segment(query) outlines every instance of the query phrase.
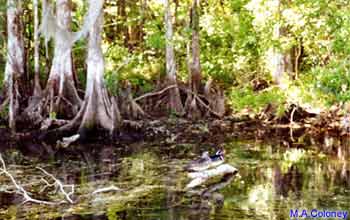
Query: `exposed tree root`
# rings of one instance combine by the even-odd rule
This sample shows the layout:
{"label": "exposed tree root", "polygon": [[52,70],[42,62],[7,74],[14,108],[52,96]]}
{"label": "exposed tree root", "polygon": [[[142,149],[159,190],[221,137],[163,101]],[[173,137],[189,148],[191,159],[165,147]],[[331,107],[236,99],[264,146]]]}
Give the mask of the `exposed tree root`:
{"label": "exposed tree root", "polygon": [[186,90],[188,95],[185,103],[185,107],[186,116],[195,120],[201,118],[202,116],[202,114],[197,104],[197,95],[191,91],[190,90]]}
{"label": "exposed tree root", "polygon": [[178,115],[183,115],[184,113],[184,108],[182,103],[181,100],[179,89],[176,83],[174,86],[174,87],[169,90],[168,89],[167,100],[167,108],[168,112],[172,113],[176,113]]}
{"label": "exposed tree root", "polygon": [[84,101],[79,111],[71,122],[64,126],[57,129],[56,131],[60,133],[67,131],[72,131],[78,128],[78,132],[83,139],[86,135],[88,131],[101,128],[109,131],[111,135],[120,126],[121,118],[117,103],[114,97],[110,98],[103,82],[104,64],[103,55],[101,47],[101,37],[103,18],[103,12],[101,8],[98,18],[91,29],[90,28],[89,37],[88,55],[87,64],[87,83]]}
{"label": "exposed tree root", "polygon": [[[44,92],[43,96],[31,96],[28,102],[28,106],[22,113],[20,119],[24,121],[30,122],[32,127],[39,127],[43,130],[48,129],[53,121],[53,125],[62,125],[57,118],[64,118],[68,119],[72,118],[77,114],[82,102],[77,94],[75,96],[73,91],[72,96],[68,95],[72,89],[61,89],[65,90],[65,94],[61,94],[58,96],[54,96],[53,88],[50,87]],[[50,122],[49,127],[46,123]]]}
{"label": "exposed tree root", "polygon": [[[192,96],[192,98],[188,98],[187,102],[189,102],[188,100],[192,101],[188,104],[188,103],[186,104],[189,105],[189,107],[185,108],[189,111],[192,111],[191,115],[192,114],[197,114],[193,111],[201,111],[197,108],[197,104],[196,100],[200,104],[212,114],[216,116],[217,117],[222,118],[223,116],[223,114],[218,113],[213,110],[206,104],[205,103],[198,95],[191,91],[187,89],[182,89],[190,95],[188,96]],[[199,114],[197,115],[201,114],[202,113],[197,113]]]}
{"label": "exposed tree root", "polygon": [[[219,88],[213,88],[213,81],[214,80],[210,79],[206,82],[206,84],[204,88],[204,96],[209,103],[209,106],[212,111],[217,113],[223,117],[226,111],[225,110],[225,98],[223,90]],[[210,113],[210,111],[207,112]]]}
{"label": "exposed tree root", "polygon": [[107,95],[107,91],[104,92],[96,90],[84,102],[82,107],[75,117],[71,122],[64,126],[58,129],[58,131],[72,131],[79,127],[79,134],[85,133],[85,131],[93,128],[102,128],[107,130],[113,133],[118,126],[119,126],[117,122],[121,122],[120,114],[116,102],[113,97],[110,101]]}
{"label": "exposed tree root", "polygon": [[54,126],[55,127],[60,127],[68,123],[70,121],[58,119],[52,119],[48,118],[46,119],[41,123],[41,127],[40,129],[41,131],[45,131]]}
{"label": "exposed tree root", "polygon": [[137,101],[147,97],[152,96],[153,95],[147,95],[147,94],[138,98],[134,99],[132,95],[131,86],[129,82],[127,81],[126,80],[124,90],[122,91],[121,102],[122,103],[119,103],[121,107],[121,113],[128,118],[133,119],[140,119],[145,117],[149,117],[150,116],[146,114],[141,107],[137,102]]}
{"label": "exposed tree root", "polygon": [[162,94],[168,90],[174,88],[178,86],[176,85],[171,85],[161,90],[160,91],[147,93],[141,96],[134,99],[135,102],[140,100],[146,98],[153,96],[157,96]]}
{"label": "exposed tree root", "polygon": [[72,118],[76,115],[80,108],[82,103],[74,84],[73,79],[66,78],[65,80],[63,75],[59,82],[55,80],[51,82],[49,81],[46,89],[44,95],[44,102],[45,104],[43,108],[45,110],[46,115],[55,114],[58,116],[63,116],[66,118]]}

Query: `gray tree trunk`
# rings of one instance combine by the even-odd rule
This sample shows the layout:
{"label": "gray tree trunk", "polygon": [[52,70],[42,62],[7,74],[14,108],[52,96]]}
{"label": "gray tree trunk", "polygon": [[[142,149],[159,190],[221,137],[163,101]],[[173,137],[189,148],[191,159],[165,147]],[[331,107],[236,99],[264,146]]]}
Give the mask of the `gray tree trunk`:
{"label": "gray tree trunk", "polygon": [[38,4],[38,0],[33,0],[34,14],[34,93],[33,91],[34,96],[41,96],[40,76],[39,54],[39,23]]}
{"label": "gray tree trunk", "polygon": [[191,73],[192,91],[197,94],[199,90],[200,85],[202,76],[201,75],[200,53],[200,48],[199,25],[199,21],[200,17],[199,12],[199,0],[193,0],[192,13],[191,23],[192,31],[192,58]]}
{"label": "gray tree trunk", "polygon": [[57,25],[55,34],[54,39],[55,47],[54,52],[54,56],[47,85],[46,91],[50,98],[50,113],[59,111],[62,99],[69,102],[72,112],[77,112],[81,104],[81,100],[78,95],[77,91],[74,84],[74,78],[72,68],[72,49],[73,43],[70,31],[71,27],[71,0],[56,0],[56,21]]}
{"label": "gray tree trunk", "polygon": [[[109,97],[103,80],[104,70],[104,60],[101,45],[102,39],[103,17],[103,9],[101,9],[97,19],[93,26],[90,28],[89,35],[88,46],[87,69],[87,81],[84,101],[80,110],[71,123],[61,128],[61,130],[68,130],[79,126],[80,133],[84,133],[86,130],[90,130],[94,128],[102,128],[113,132],[119,125],[121,119],[117,103],[114,99]],[[100,3],[104,0],[96,0]]]}
{"label": "gray tree trunk", "polygon": [[22,0],[7,0],[7,32],[8,36],[7,45],[7,61],[6,65],[5,72],[4,86],[7,91],[7,95],[9,99],[9,126],[12,131],[16,131],[16,118],[19,114],[20,102],[19,98],[25,94],[21,94],[24,85],[25,79],[25,55],[23,35],[22,12],[21,4]]}
{"label": "gray tree trunk", "polygon": [[166,72],[167,84],[170,85],[176,85],[176,87],[172,88],[169,92],[169,101],[168,106],[169,110],[173,111],[179,114],[182,114],[184,110],[183,107],[180,96],[179,90],[177,86],[176,67],[175,57],[173,43],[173,29],[171,12],[170,5],[168,0],[164,0],[165,8],[165,14],[164,21],[165,19],[166,41]]}
{"label": "gray tree trunk", "polygon": [[[280,87],[284,88],[286,85],[284,85],[284,81],[288,80],[289,76],[292,72],[293,71],[293,67],[291,59],[291,56],[289,52],[281,51],[281,50],[277,48],[273,48],[273,55],[272,60],[273,68],[271,74],[271,75],[273,79]],[[280,39],[283,35],[282,29],[280,24],[281,8],[281,4],[280,0],[278,1],[277,12],[278,20],[276,24],[274,26],[273,35],[274,39]]]}
{"label": "gray tree trunk", "polygon": [[200,17],[199,10],[199,0],[193,0],[190,16],[190,26],[192,30],[192,39],[191,43],[192,51],[192,61],[188,60],[189,68],[190,72],[189,81],[191,93],[188,93],[188,96],[186,100],[185,107],[186,112],[188,117],[194,119],[199,118],[203,115],[198,107],[197,99],[202,77],[201,74],[200,53],[199,32],[199,21]]}

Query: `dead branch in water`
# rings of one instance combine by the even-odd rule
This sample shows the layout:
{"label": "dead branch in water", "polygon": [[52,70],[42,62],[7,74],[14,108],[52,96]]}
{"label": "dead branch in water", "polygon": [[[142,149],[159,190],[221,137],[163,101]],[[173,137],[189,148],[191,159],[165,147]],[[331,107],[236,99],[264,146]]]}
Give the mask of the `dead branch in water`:
{"label": "dead branch in water", "polygon": [[[58,188],[60,192],[64,195],[66,200],[70,203],[72,204],[74,203],[70,196],[74,194],[75,188],[73,184],[67,185],[62,184],[62,182],[42,168],[38,167],[36,168],[40,170],[49,177],[54,180],[54,183],[50,184],[49,182],[45,180],[46,184],[48,184],[48,186],[54,186]],[[65,189],[66,188],[70,188],[70,192],[66,192]]]}
{"label": "dead branch in water", "polygon": [[0,169],[0,174],[5,174],[11,181],[15,187],[16,189],[16,193],[17,193],[23,196],[24,198],[23,204],[28,202],[39,203],[37,204],[54,205],[59,204],[59,203],[42,200],[38,200],[31,197],[27,191],[20,185],[17,182],[11,173],[7,170],[6,165],[3,159],[1,153],[0,155],[0,161],[2,165],[2,166]]}
{"label": "dead branch in water", "polygon": [[[60,191],[65,197],[65,200],[60,201],[56,202],[35,199],[31,197],[29,192],[24,189],[23,186],[18,183],[12,174],[8,171],[5,163],[3,159],[1,153],[0,156],[0,162],[2,167],[0,169],[0,174],[5,174],[11,181],[15,188],[15,193],[22,195],[24,199],[23,204],[29,202],[40,204],[49,205],[57,205],[68,202],[72,204],[73,202],[71,198],[70,197],[74,192],[74,185],[65,185],[51,174],[41,168],[36,168],[40,170],[52,179],[54,180],[54,183],[50,183],[46,180],[43,178],[41,179],[46,185],[41,191],[45,190],[48,187],[57,187]],[[68,194],[64,189],[70,186],[71,190]]]}

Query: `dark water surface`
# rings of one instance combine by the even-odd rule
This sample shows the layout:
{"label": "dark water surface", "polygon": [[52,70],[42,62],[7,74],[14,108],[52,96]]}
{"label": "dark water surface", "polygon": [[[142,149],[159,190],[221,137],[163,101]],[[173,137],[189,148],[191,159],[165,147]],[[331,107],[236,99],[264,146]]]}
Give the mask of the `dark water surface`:
{"label": "dark water surface", "polygon": [[[318,153],[316,146],[305,149],[292,149],[264,143],[233,141],[225,145],[226,153],[226,162],[239,169],[239,175],[214,179],[205,186],[190,190],[184,188],[189,181],[182,167],[206,149],[214,153],[214,148],[189,144],[173,145],[161,145],[144,143],[121,147],[104,147],[90,152],[89,150],[60,155],[43,162],[14,150],[3,151],[3,156],[9,170],[26,189],[33,192],[33,197],[57,201],[63,198],[51,189],[38,193],[42,187],[40,180],[43,174],[34,167],[42,167],[65,183],[75,184],[74,205],[64,204],[57,206],[51,206],[27,203],[22,205],[22,196],[3,192],[11,189],[10,180],[5,176],[0,174],[0,219],[148,219],[174,220],[227,219],[290,219],[290,209],[342,210],[350,212],[350,158],[339,152],[332,155]],[[119,187],[122,191],[92,194],[94,190],[113,185]]]}

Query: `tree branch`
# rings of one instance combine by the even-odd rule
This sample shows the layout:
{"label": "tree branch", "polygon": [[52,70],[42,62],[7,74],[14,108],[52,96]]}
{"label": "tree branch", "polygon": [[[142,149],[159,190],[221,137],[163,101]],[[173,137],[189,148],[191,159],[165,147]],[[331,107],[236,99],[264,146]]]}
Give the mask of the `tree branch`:
{"label": "tree branch", "polygon": [[[72,204],[73,203],[74,203],[70,196],[74,194],[74,185],[65,185],[51,174],[44,170],[44,169],[37,167],[37,169],[41,170],[43,173],[55,181],[51,183],[43,178],[40,180],[45,183],[45,187],[41,190],[41,192],[45,190],[48,187],[57,187],[60,191],[65,197],[65,200],[54,202],[43,200],[34,199],[34,198],[30,196],[30,193],[23,188],[23,186],[18,183],[12,174],[8,171],[5,163],[3,159],[1,153],[0,156],[0,164],[1,162],[0,174],[4,174],[10,179],[16,190],[14,192],[19,194],[23,196],[24,199],[23,204],[29,202],[40,204],[49,205],[56,205],[64,203],[67,201]],[[64,188],[69,187],[71,188],[70,192],[66,192]]]}
{"label": "tree branch", "polygon": [[38,200],[31,197],[27,191],[20,185],[17,182],[11,173],[7,171],[6,165],[3,159],[1,153],[0,155],[0,159],[2,166],[2,168],[0,168],[1,173],[5,174],[11,181],[17,190],[16,191],[16,192],[24,197],[24,199],[23,204],[27,202],[31,202],[41,204],[50,205],[54,205],[59,204],[59,203],[47,201],[42,200]]}

